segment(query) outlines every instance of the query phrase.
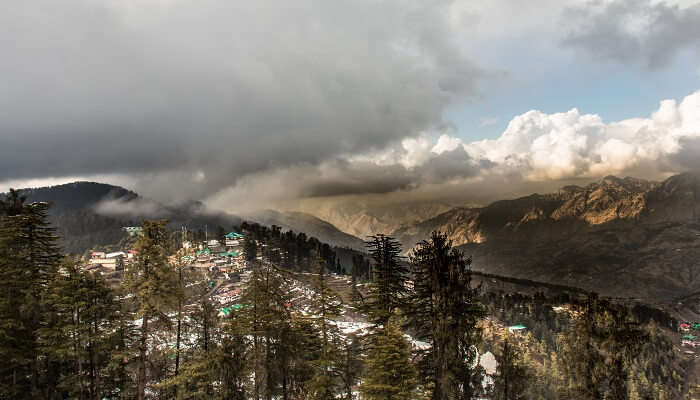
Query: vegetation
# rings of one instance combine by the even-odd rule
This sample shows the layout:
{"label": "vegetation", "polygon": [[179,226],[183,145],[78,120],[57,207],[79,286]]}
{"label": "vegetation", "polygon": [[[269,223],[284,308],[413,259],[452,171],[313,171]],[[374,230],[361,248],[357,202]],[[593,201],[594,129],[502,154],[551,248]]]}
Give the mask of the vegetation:
{"label": "vegetation", "polygon": [[[453,248],[446,236],[436,232],[418,245],[407,260],[400,257],[401,249],[393,238],[380,235],[368,239],[370,258],[354,257],[348,299],[368,318],[367,334],[345,333],[336,323],[347,310],[341,295],[334,290],[332,273],[344,272],[336,253],[328,246],[299,234],[245,224],[245,252],[251,271],[235,311],[221,317],[211,298],[206,277],[190,272],[179,263],[173,238],[164,221],[144,221],[142,234],[135,240],[136,258],[126,265],[121,284],[109,286],[99,275],[83,269],[78,259],[61,255],[45,203],[28,203],[14,190],[0,204],[0,351],[0,398],[25,399],[173,398],[178,399],[352,399],[359,393],[365,399],[585,399],[673,399],[682,397],[688,365],[680,359],[663,327],[675,326],[669,316],[646,306],[628,307],[581,291],[554,298],[487,292],[473,285],[469,259]],[[291,295],[304,276],[308,276],[308,304],[295,305]],[[477,361],[488,350],[495,353],[498,366],[490,378]],[[507,332],[503,325],[525,323],[529,332],[521,337]]]}

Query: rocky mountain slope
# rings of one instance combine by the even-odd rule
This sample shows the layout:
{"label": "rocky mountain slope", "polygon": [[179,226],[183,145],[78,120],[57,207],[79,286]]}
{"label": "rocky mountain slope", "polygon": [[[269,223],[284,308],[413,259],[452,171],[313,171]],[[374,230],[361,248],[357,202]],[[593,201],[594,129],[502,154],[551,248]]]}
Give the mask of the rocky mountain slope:
{"label": "rocky mountain slope", "polygon": [[422,222],[399,229],[393,233],[408,249],[435,230],[447,233],[453,241],[474,258],[474,268],[481,271],[574,286],[599,291],[607,295],[671,300],[700,290],[700,177],[687,173],[671,177],[661,183],[629,178],[622,179],[611,176],[583,187],[569,186],[549,194],[536,194],[516,199],[499,201],[482,208],[457,208]]}
{"label": "rocky mountain slope", "polygon": [[345,247],[362,251],[365,249],[364,241],[357,237],[341,231],[331,224],[312,215],[300,212],[280,212],[272,210],[266,210],[247,215],[246,219],[252,220],[268,226],[275,225],[279,226],[284,230],[292,230],[296,232],[303,232],[308,236],[312,236],[320,239],[324,242],[334,246]]}
{"label": "rocky mountain slope", "polygon": [[330,223],[342,231],[362,239],[372,234],[393,232],[405,226],[413,225],[452,209],[456,205],[445,202],[419,201],[411,202],[380,202],[365,198],[354,198],[350,200],[316,199],[307,201],[297,206],[297,210],[314,216]]}

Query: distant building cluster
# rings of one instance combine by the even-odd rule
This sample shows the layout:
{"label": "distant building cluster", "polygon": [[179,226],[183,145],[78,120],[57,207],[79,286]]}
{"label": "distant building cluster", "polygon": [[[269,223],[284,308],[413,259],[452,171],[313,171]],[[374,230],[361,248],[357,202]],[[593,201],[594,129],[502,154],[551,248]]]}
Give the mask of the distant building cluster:
{"label": "distant building cluster", "polygon": [[681,338],[681,345],[694,348],[700,346],[700,340],[697,335],[700,334],[700,323],[694,322],[695,323],[685,322],[680,324],[679,325],[679,331],[684,334]]}
{"label": "distant building cluster", "polygon": [[136,250],[131,249],[126,251],[120,251],[108,253],[100,251],[93,251],[90,256],[88,269],[94,269],[100,267],[108,270],[115,271],[122,270],[127,263],[131,262],[137,253]]}

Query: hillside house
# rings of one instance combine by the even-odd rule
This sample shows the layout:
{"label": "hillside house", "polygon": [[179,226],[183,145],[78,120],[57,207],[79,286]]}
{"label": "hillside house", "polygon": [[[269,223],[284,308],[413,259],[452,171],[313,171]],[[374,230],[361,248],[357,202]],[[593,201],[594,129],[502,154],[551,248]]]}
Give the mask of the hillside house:
{"label": "hillside house", "polygon": [[243,239],[243,235],[239,233],[235,232],[231,232],[225,235],[225,246],[228,247],[234,247],[239,246],[242,239]]}
{"label": "hillside house", "polygon": [[197,262],[204,263],[209,262],[211,258],[211,252],[209,248],[204,248],[203,250],[199,250],[196,252]]}
{"label": "hillside house", "polygon": [[122,227],[122,231],[123,230],[130,236],[135,236],[140,234],[142,230],[142,227],[128,226],[126,227]]}
{"label": "hillside house", "polygon": [[527,330],[526,326],[520,325],[512,325],[514,326],[509,326],[508,329],[509,333],[519,336],[521,336],[525,334]]}
{"label": "hillside house", "polygon": [[105,253],[105,258],[109,259],[114,258],[122,257],[123,258],[127,257],[127,255],[125,252],[119,251],[118,252],[114,252],[106,254]]}
{"label": "hillside house", "polygon": [[688,323],[683,323],[679,324],[679,330],[682,332],[689,332],[691,328],[691,325]]}
{"label": "hillside house", "polygon": [[681,345],[685,346],[694,347],[700,345],[700,341],[698,339],[695,335],[687,334],[682,337],[681,341]]}

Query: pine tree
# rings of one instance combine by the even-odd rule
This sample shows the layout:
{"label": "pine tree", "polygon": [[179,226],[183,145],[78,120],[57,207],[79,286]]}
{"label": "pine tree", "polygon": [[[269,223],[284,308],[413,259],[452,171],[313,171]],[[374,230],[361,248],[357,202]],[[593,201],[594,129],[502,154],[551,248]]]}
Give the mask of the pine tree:
{"label": "pine tree", "polygon": [[396,315],[387,320],[386,325],[378,329],[371,339],[366,360],[366,372],[360,390],[364,398],[371,400],[393,400],[412,399],[416,397],[415,389],[417,384],[415,368],[410,360],[411,352],[410,345],[402,334]]}
{"label": "pine tree", "polygon": [[103,382],[107,398],[132,399],[136,397],[136,385],[132,378],[135,374],[133,370],[138,358],[138,351],[137,346],[139,334],[133,320],[134,316],[130,309],[132,305],[125,301],[122,288],[118,288],[116,295],[116,299],[122,299],[109,321],[109,329],[107,333],[107,346],[111,351],[107,354],[109,358],[106,368],[106,376]]}
{"label": "pine tree", "polygon": [[125,279],[125,285],[134,302],[136,309],[136,317],[141,319],[140,334],[138,346],[139,352],[137,363],[137,399],[144,400],[145,391],[149,378],[149,353],[151,337],[154,326],[170,323],[166,312],[177,308],[178,279],[174,269],[167,261],[170,243],[165,221],[143,221],[143,230],[135,246],[137,253],[135,260],[127,269]]}
{"label": "pine tree", "polygon": [[47,214],[48,203],[23,204],[25,200],[17,191],[11,190],[6,200],[0,202],[0,279],[3,283],[3,289],[0,293],[0,356],[3,361],[3,366],[0,370],[0,398],[20,398],[32,396],[41,397],[39,385],[42,379],[41,375],[42,369],[39,363],[38,332],[45,318],[40,302],[43,291],[46,290],[48,278],[54,274],[60,259],[56,243],[55,229],[49,225]]}
{"label": "pine tree", "polygon": [[450,398],[470,399],[475,397],[480,389],[481,378],[478,369],[474,370],[470,368],[476,355],[473,350],[482,338],[478,323],[485,315],[485,311],[478,299],[479,289],[471,287],[470,259],[465,259],[462,253],[452,248],[452,244],[444,234],[433,232],[429,240],[421,242],[411,255],[411,269],[414,276],[414,289],[407,303],[408,326],[415,330],[416,337],[431,344],[430,348],[419,353],[422,360],[421,371],[424,386],[432,391],[432,400],[442,400]]}
{"label": "pine tree", "polygon": [[598,297],[591,294],[578,312],[569,330],[560,342],[560,356],[562,360],[563,373],[565,377],[567,396],[578,399],[591,400],[601,398],[599,384],[604,374],[602,367],[604,363],[604,359],[597,346],[597,334],[598,330],[596,317],[598,306]]}
{"label": "pine tree", "polygon": [[253,367],[254,384],[252,396],[257,399],[261,398],[269,399],[277,394],[286,390],[283,386],[284,368],[279,362],[279,357],[286,358],[287,354],[281,354],[289,347],[289,343],[284,342],[282,334],[289,329],[291,316],[287,306],[290,300],[288,290],[286,273],[271,262],[270,255],[275,252],[265,251],[262,260],[256,260],[249,282],[243,292],[241,300],[245,307],[241,312],[241,323],[252,339],[250,355],[249,359]]}
{"label": "pine tree", "polygon": [[251,262],[255,261],[258,254],[258,247],[256,239],[251,231],[245,231],[244,236],[243,251],[245,260]]}
{"label": "pine tree", "polygon": [[312,300],[312,307],[315,313],[310,319],[319,336],[319,357],[310,363],[312,370],[310,378],[306,384],[311,398],[317,400],[330,400],[335,398],[336,389],[338,385],[338,342],[339,332],[332,320],[340,315],[342,300],[328,287],[326,261],[317,256],[315,261],[316,271],[312,286],[314,293]]}
{"label": "pine tree", "polygon": [[42,304],[48,315],[44,325],[39,331],[42,354],[46,357],[47,373],[43,383],[46,398],[53,396],[62,396],[96,399],[104,397],[105,391],[102,382],[109,359],[110,348],[108,341],[109,323],[117,309],[113,292],[101,278],[94,274],[80,270],[75,260],[66,256],[60,268],[51,279],[48,287],[42,298]]}
{"label": "pine tree", "polygon": [[529,374],[527,368],[522,362],[517,350],[506,335],[503,341],[499,353],[496,355],[498,363],[496,376],[494,378],[494,386],[492,395],[494,400],[516,400],[525,398],[525,394],[529,382],[532,378]]}
{"label": "pine tree", "polygon": [[375,326],[384,325],[395,310],[399,309],[403,304],[406,292],[405,284],[407,279],[408,269],[402,265],[400,256],[401,250],[400,244],[390,236],[377,235],[371,237],[366,243],[374,263],[372,267],[373,275],[364,304],[370,320]]}
{"label": "pine tree", "polygon": [[353,400],[353,388],[362,375],[363,369],[363,363],[361,358],[362,350],[362,345],[359,337],[352,333],[341,345],[339,360],[338,370],[344,393],[344,400]]}

